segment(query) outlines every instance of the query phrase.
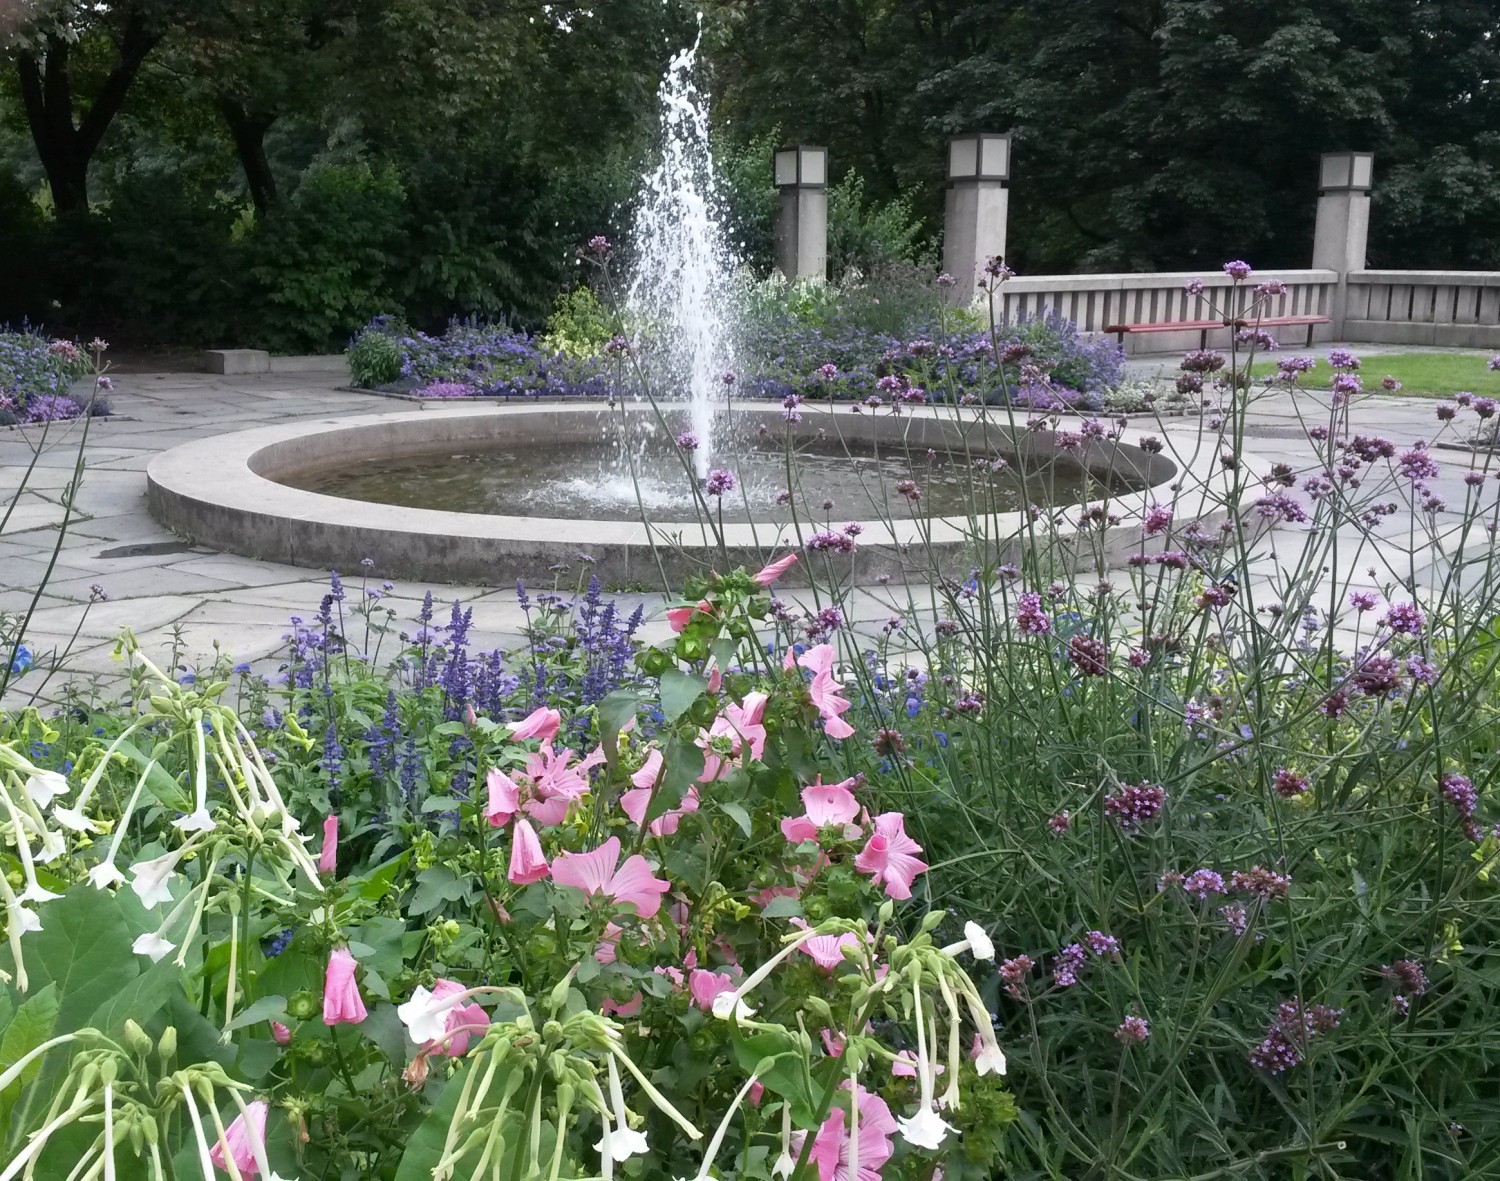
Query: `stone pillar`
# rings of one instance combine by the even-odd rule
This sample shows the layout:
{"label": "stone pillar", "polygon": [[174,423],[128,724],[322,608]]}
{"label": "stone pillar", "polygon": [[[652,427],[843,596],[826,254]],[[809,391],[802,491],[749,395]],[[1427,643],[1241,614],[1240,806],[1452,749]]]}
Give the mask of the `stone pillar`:
{"label": "stone pillar", "polygon": [[774,180],[779,192],[779,207],[776,228],[775,256],[778,267],[789,282],[805,279],[825,280],[827,268],[827,148],[799,145],[775,153]]}
{"label": "stone pillar", "polygon": [[1010,139],[1008,134],[981,133],[956,137],[949,142],[944,234],[943,269],[955,280],[948,297],[956,305],[967,305],[974,297],[983,268],[990,257],[1003,256],[1006,249]]}
{"label": "stone pillar", "polygon": [[1320,158],[1319,185],[1312,260],[1313,268],[1337,271],[1338,278],[1329,312],[1333,340],[1343,340],[1347,301],[1347,277],[1350,272],[1365,270],[1373,169],[1373,154],[1358,152],[1324,153]]}

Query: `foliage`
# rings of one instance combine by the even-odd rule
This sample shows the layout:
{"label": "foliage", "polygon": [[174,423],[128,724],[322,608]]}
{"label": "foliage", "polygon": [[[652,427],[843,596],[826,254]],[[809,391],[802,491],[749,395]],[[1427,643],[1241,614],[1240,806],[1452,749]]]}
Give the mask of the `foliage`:
{"label": "foliage", "polygon": [[600,356],[614,331],[614,321],[590,286],[580,284],[560,294],[547,321],[541,343],[553,352],[572,358],[588,358]]}
{"label": "foliage", "polygon": [[865,200],[865,178],[851,170],[828,188],[828,258],[830,274],[837,278],[852,272],[863,274],[877,272],[894,264],[908,264],[919,269],[932,270],[936,255],[928,239],[923,221],[916,216],[909,198],[898,197],[882,204]]}
{"label": "foliage", "polygon": [[378,316],[369,322],[350,342],[347,353],[353,384],[358,387],[374,388],[395,383],[402,377],[403,352],[398,342],[398,333],[405,332],[390,323],[390,317]]}

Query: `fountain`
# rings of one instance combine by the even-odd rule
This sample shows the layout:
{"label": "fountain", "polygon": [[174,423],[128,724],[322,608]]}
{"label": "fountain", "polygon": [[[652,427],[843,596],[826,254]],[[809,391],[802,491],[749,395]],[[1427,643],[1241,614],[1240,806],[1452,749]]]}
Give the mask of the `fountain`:
{"label": "fountain", "polygon": [[[1145,490],[1181,475],[1174,461],[1139,446],[1138,431],[1083,449],[1059,449],[1048,431],[1011,431],[951,407],[928,406],[855,416],[827,406],[793,411],[740,399],[728,414],[734,348],[733,279],[738,264],[720,229],[706,102],[694,81],[697,45],[674,56],[661,84],[661,160],[645,178],[634,224],[625,313],[653,394],[671,396],[664,404],[627,399],[623,404],[430,405],[422,410],[336,419],[305,419],[190,443],[157,456],[147,469],[149,503],[157,520],[200,543],[290,564],[349,569],[368,557],[380,576],[496,584],[519,577],[547,582],[553,570],[585,552],[605,583],[673,583],[708,568],[756,564],[823,531],[842,540],[855,578],[907,571],[914,551],[924,549],[936,568],[957,572],[975,561],[976,512],[986,552],[1015,560],[1027,514],[1010,466],[991,462],[1000,454],[1028,467],[1031,495],[1054,506],[1104,494],[1127,521],[1149,502]],[[701,482],[714,465],[733,471],[738,486],[720,498],[694,487],[677,440],[694,435],[691,466]],[[1110,532],[1115,548],[1140,543],[1128,526]]]}
{"label": "fountain", "polygon": [[728,245],[720,224],[707,102],[695,82],[697,43],[673,56],[659,86],[661,159],[644,181],[632,233],[634,260],[626,300],[626,322],[645,340],[642,361],[656,391],[684,391],[690,408],[690,429],[700,442],[693,458],[700,480],[708,474],[713,450],[718,407],[727,394],[725,378],[733,366],[731,277],[740,264]]}

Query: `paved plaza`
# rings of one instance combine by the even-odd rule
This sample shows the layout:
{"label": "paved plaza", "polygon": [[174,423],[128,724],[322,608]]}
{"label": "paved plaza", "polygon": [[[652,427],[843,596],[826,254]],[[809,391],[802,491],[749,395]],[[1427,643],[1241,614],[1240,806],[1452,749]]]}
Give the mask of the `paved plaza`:
{"label": "paved plaza", "polygon": [[[122,673],[111,653],[121,629],[132,628],[148,655],[190,668],[215,656],[215,645],[232,659],[270,667],[295,614],[311,619],[326,588],[328,574],[209,550],[172,534],[152,520],[147,508],[145,470],[153,455],[189,440],[294,419],[325,419],[390,411],[388,399],[341,390],[337,373],[222,376],[191,373],[120,373],[111,398],[114,414],[91,423],[77,510],[31,618],[26,641],[45,666],[47,654],[67,651],[70,675],[108,684]],[[53,561],[63,511],[58,498],[72,477],[82,422],[54,424],[38,456],[41,427],[0,431],[0,485],[8,504],[35,454],[36,467],[0,538],[0,610],[25,613]],[[1279,395],[1260,397],[1253,408],[1247,449],[1264,458],[1305,468],[1314,457],[1301,420],[1315,401]],[[475,647],[513,647],[524,622],[511,581],[499,570],[493,586],[434,587],[440,602],[460,601],[474,609]],[[1405,514],[1387,520],[1352,565],[1369,586],[1415,571],[1420,579],[1441,569],[1448,556],[1421,548],[1413,555]],[[1433,436],[1438,425],[1431,399],[1381,396],[1362,399],[1353,411],[1356,429],[1406,444]],[[1442,476],[1431,485],[1452,506],[1464,501],[1463,473],[1474,460],[1464,451],[1444,451]],[[1200,420],[1178,417],[1163,423],[1163,433],[1173,450],[1198,446]],[[400,583],[387,599],[403,625],[414,617],[426,586]],[[883,591],[874,589],[854,596],[860,623],[879,622],[891,613]],[[55,700],[63,682],[40,668],[20,682],[23,700],[41,690],[42,700]],[[623,595],[646,604],[653,635],[662,629],[660,595]],[[1167,358],[1131,363],[1149,373],[1175,363]],[[108,599],[88,605],[94,587],[102,588]],[[428,413],[442,414],[445,406],[426,404]],[[577,570],[560,575],[571,586]],[[359,572],[343,571],[352,583]]]}

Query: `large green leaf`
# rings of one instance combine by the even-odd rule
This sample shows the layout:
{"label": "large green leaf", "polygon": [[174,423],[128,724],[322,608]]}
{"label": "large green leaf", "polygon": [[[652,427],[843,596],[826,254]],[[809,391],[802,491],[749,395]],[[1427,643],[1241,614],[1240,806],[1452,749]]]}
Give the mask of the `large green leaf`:
{"label": "large green leaf", "polygon": [[[142,959],[131,950],[136,933],[114,896],[85,883],[72,887],[62,897],[39,907],[43,930],[24,936],[22,951],[32,991],[56,982],[59,1002],[57,1031],[67,1033],[86,1026],[93,1015],[128,987],[141,972]],[[8,958],[8,952],[0,954],[0,962]]]}
{"label": "large green leaf", "polygon": [[185,811],[191,807],[191,800],[178,782],[155,761],[127,740],[119,745],[118,752],[126,756],[136,765],[138,772],[148,770],[144,791],[162,804],[173,809]]}
{"label": "large green leaf", "polygon": [[[16,1010],[13,1018],[8,1022],[0,1039],[0,1072],[8,1069],[28,1053],[53,1036],[56,1028],[59,1006],[58,990],[55,984],[48,984],[42,989],[33,991],[26,1001]],[[45,1058],[38,1058],[27,1066],[19,1078],[0,1099],[12,1102],[24,1087],[33,1080],[42,1068]]]}
{"label": "large green leaf", "polygon": [[661,708],[667,722],[675,722],[707,688],[707,678],[671,667],[662,674],[660,683],[661,693]]}

